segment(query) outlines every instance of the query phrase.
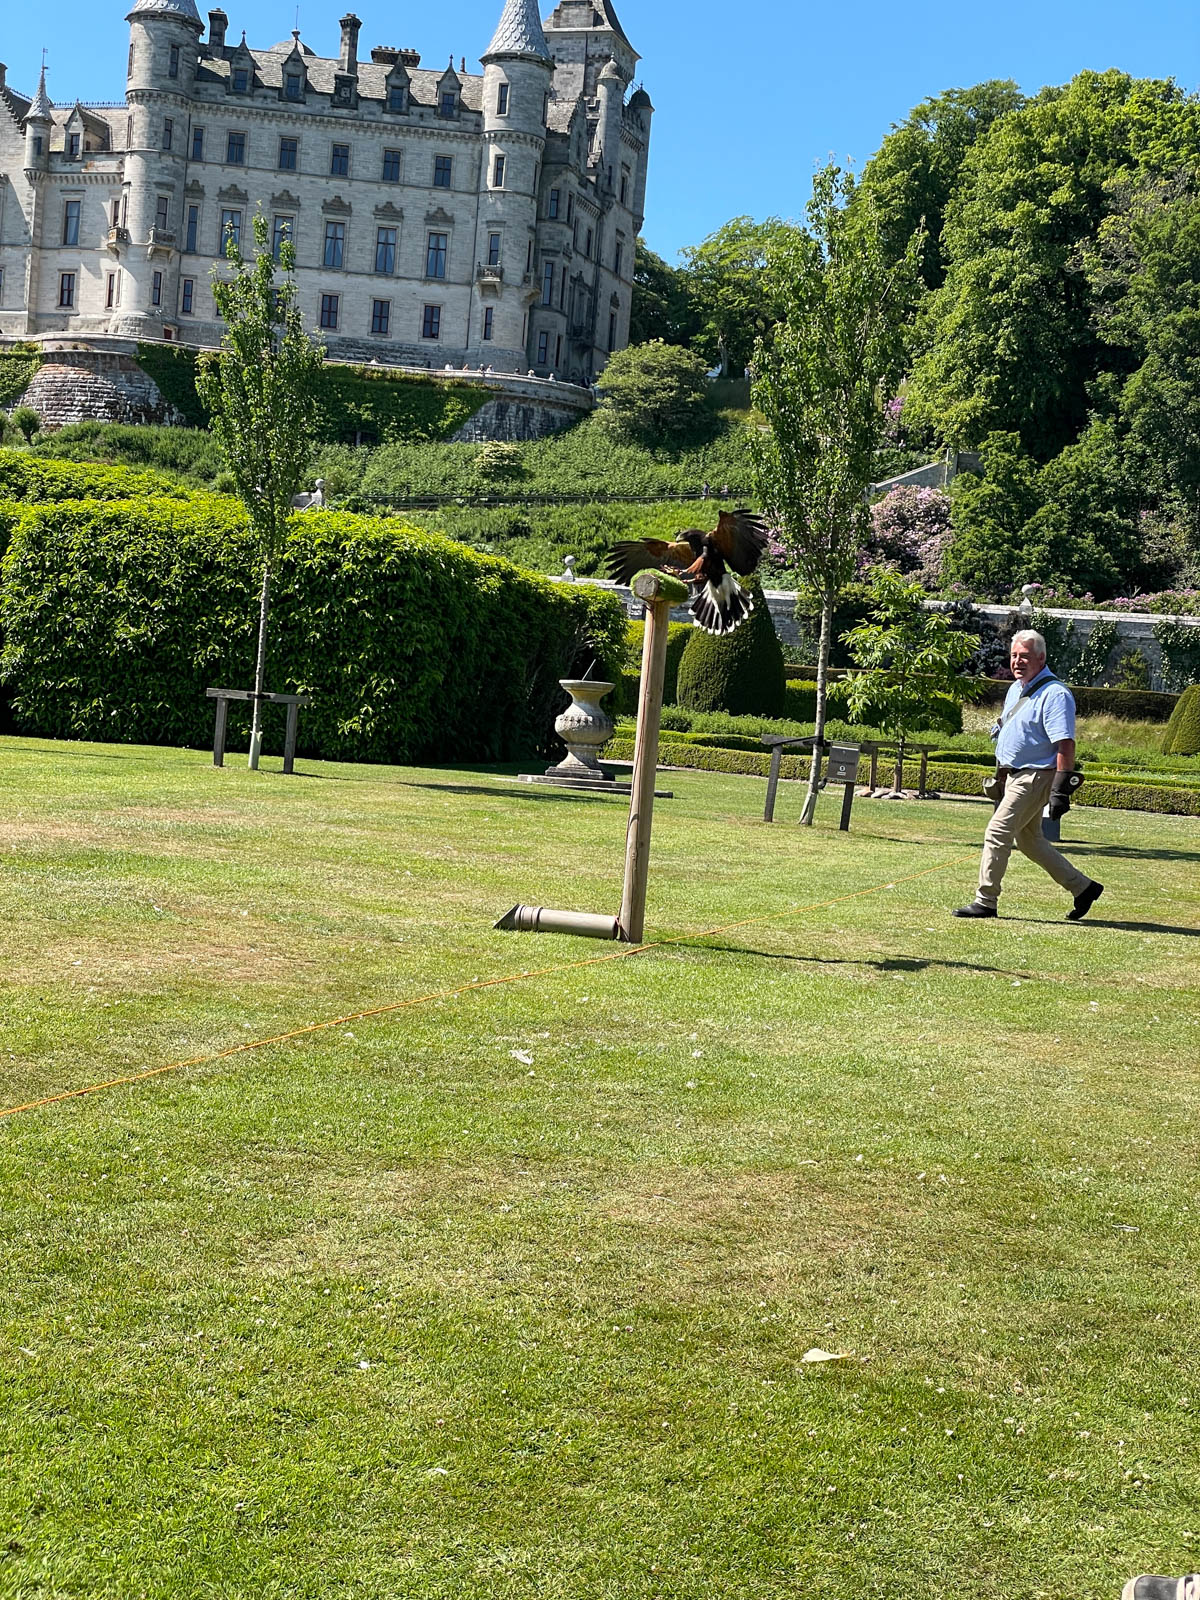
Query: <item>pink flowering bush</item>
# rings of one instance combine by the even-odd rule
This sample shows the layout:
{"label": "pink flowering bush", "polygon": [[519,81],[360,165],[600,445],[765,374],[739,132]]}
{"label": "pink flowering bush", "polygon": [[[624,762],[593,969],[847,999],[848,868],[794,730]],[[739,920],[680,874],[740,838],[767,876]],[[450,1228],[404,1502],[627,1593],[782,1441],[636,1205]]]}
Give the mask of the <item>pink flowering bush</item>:
{"label": "pink flowering bush", "polygon": [[871,533],[859,557],[859,575],[879,566],[891,568],[931,589],[939,587],[943,556],[950,539],[950,499],[942,490],[928,487],[901,486],[892,490],[871,508]]}

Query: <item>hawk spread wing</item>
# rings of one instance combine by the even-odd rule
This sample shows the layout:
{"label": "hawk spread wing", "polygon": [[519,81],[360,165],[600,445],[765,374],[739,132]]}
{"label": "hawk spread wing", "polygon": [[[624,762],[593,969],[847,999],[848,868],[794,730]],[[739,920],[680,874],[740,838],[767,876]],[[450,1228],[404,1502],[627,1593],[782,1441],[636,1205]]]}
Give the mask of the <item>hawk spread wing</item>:
{"label": "hawk spread wing", "polygon": [[731,574],[749,575],[756,569],[767,546],[769,535],[760,517],[744,508],[720,513],[715,531],[684,530],[675,542],[655,540],[623,541],[613,546],[606,563],[609,576],[619,582],[629,583],[638,571],[652,568],[683,576],[698,589],[690,605],[694,621],[705,630],[719,635],[731,631],[751,613],[753,601]]}

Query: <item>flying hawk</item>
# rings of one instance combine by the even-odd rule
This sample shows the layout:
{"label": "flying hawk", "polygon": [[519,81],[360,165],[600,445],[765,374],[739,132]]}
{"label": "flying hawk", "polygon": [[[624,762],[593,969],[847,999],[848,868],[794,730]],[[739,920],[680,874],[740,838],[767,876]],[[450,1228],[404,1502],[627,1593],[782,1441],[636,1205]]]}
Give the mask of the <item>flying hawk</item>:
{"label": "flying hawk", "polygon": [[684,578],[695,590],[690,609],[696,625],[716,636],[731,632],[752,612],[752,598],[736,581],[732,574],[748,575],[756,569],[769,542],[766,527],[758,516],[746,509],[721,511],[715,531],[684,530],[673,543],[658,540],[624,541],[614,545],[607,559],[608,576],[627,585],[638,571],[653,567]]}

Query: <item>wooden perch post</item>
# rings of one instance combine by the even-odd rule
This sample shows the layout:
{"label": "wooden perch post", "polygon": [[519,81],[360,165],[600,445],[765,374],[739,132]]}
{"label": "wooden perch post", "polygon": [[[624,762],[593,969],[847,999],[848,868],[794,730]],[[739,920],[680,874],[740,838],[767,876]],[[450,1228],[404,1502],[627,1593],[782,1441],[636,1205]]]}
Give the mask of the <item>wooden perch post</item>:
{"label": "wooden perch post", "polygon": [[670,608],[687,600],[688,586],[681,581],[652,569],[636,573],[631,584],[632,592],[645,603],[646,617],[627,839],[624,885],[620,918],[621,938],[633,944],[643,940],[651,835]]}

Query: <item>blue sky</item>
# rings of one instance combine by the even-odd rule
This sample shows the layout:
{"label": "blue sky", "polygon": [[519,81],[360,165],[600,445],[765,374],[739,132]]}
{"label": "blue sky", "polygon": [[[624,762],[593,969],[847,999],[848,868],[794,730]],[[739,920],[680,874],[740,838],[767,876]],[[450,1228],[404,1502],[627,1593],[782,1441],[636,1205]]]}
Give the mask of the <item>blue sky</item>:
{"label": "blue sky", "polygon": [[[799,216],[807,197],[812,171],[831,156],[862,164],[893,123],[929,94],[991,78],[1013,78],[1027,93],[1081,71],[1115,66],[1136,75],[1173,77],[1190,91],[1200,87],[1200,11],[1193,0],[1012,0],[1002,6],[931,0],[799,5],[779,0],[617,0],[622,23],[642,58],[641,73],[656,108],[645,237],[668,260],[736,214]],[[56,0],[52,7],[4,0],[0,50],[13,86],[31,91],[45,45],[53,100],[121,98],[128,36],[121,6],[94,0]],[[363,51],[382,43],[418,48],[430,65],[464,55],[473,72],[493,30],[502,0],[455,0],[409,8],[360,0]],[[295,0],[223,0],[234,40],[244,27],[253,46],[286,38],[295,21]],[[304,41],[321,54],[336,54],[341,6],[302,0],[299,20]],[[213,0],[197,0],[203,15]]]}

